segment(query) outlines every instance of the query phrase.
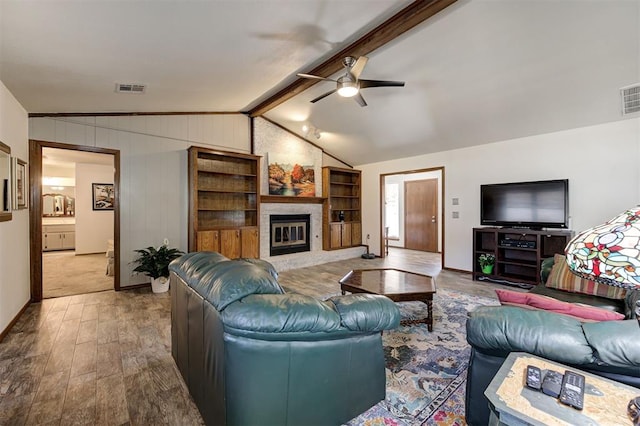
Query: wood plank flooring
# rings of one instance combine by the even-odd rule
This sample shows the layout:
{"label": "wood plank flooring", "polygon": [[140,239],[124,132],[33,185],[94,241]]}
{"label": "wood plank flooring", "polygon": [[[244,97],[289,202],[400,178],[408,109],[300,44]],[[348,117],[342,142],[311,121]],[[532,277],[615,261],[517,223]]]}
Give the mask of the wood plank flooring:
{"label": "wood plank flooring", "polygon": [[[148,288],[118,292],[110,291],[49,299],[29,307],[0,345],[0,425],[40,424],[63,425],[79,424],[184,425],[201,425],[202,420],[174,364],[170,350],[170,293],[152,294]],[[383,260],[352,259],[281,273],[279,281],[288,289],[318,297],[339,293],[338,280],[352,268],[393,267],[436,276],[438,288],[450,288],[473,294],[492,297],[494,285],[471,281],[470,275],[440,270],[439,255],[395,249]]]}

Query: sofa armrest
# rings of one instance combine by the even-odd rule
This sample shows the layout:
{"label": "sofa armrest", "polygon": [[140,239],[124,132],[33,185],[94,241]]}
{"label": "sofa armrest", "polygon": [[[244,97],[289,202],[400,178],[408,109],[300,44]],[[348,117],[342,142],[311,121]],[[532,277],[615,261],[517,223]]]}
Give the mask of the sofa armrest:
{"label": "sofa armrest", "polygon": [[354,331],[379,331],[397,328],[400,322],[400,313],[398,308],[395,303],[385,296],[365,294],[349,294],[351,295],[336,296],[329,298],[328,301],[334,304],[340,316],[342,325],[348,329]]}

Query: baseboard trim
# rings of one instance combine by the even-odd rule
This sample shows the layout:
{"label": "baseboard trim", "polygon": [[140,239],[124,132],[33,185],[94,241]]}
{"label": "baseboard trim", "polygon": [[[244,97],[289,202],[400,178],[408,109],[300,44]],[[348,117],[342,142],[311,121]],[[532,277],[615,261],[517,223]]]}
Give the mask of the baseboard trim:
{"label": "baseboard trim", "polygon": [[31,303],[30,299],[22,308],[8,325],[0,334],[0,342],[2,342],[11,329],[16,323]]}
{"label": "baseboard trim", "polygon": [[136,289],[151,287],[151,283],[142,283],[144,284],[140,284],[128,286],[121,286],[117,291],[131,290]]}
{"label": "baseboard trim", "polygon": [[470,271],[453,268],[447,267],[443,267],[442,269],[444,270],[461,273],[466,274],[472,274],[472,272]]}

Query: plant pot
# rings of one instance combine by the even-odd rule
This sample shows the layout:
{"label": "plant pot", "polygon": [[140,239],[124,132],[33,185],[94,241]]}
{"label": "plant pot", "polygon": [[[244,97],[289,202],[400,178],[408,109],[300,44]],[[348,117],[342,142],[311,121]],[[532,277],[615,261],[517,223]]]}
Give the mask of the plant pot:
{"label": "plant pot", "polygon": [[493,270],[494,265],[490,264],[492,265],[485,265],[481,268],[483,273],[486,274],[491,274]]}
{"label": "plant pot", "polygon": [[151,280],[151,284],[153,293],[163,293],[168,291],[169,287],[169,278],[167,277],[158,277],[160,278],[153,279]]}

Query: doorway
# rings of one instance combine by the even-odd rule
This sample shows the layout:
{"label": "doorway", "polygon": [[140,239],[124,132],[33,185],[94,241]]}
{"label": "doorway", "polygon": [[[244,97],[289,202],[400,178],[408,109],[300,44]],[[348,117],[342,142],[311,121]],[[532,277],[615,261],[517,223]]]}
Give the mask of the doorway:
{"label": "doorway", "polygon": [[381,245],[381,254],[385,254],[389,247],[396,247],[437,253],[441,254],[442,263],[444,266],[444,210],[442,201],[444,197],[444,167],[436,167],[427,169],[404,171],[380,175]]}
{"label": "doorway", "polygon": [[[119,191],[120,159],[118,150],[41,141],[30,140],[30,183],[31,187],[30,234],[31,241],[30,252],[32,261],[31,276],[31,301],[40,301],[44,297],[54,297],[109,289],[120,290],[119,227]],[[105,188],[110,190],[107,203],[102,198]],[[63,170],[69,163],[74,163],[74,172]],[[74,190],[69,186],[76,181]],[[56,175],[58,181],[50,179]]]}
{"label": "doorway", "polygon": [[408,249],[431,252],[438,252],[438,230],[437,226],[438,220],[438,179],[426,179],[424,180],[409,180],[404,182],[404,247]]}

